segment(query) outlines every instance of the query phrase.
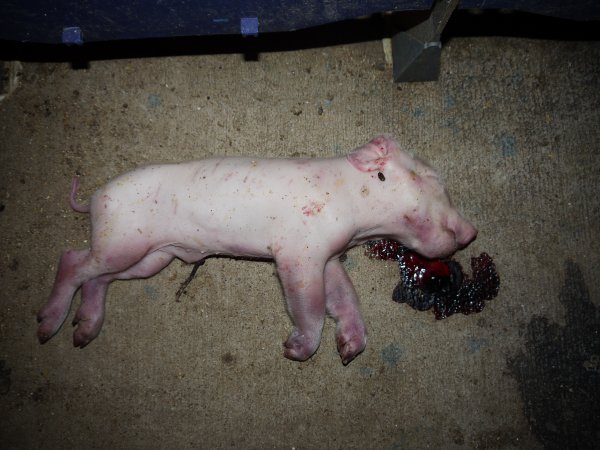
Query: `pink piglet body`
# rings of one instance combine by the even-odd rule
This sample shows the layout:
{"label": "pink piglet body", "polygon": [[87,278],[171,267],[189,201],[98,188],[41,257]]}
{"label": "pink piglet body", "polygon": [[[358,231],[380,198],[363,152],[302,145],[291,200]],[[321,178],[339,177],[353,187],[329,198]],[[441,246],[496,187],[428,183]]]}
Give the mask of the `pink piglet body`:
{"label": "pink piglet body", "polygon": [[103,321],[106,290],[112,280],[148,277],[160,271],[176,257],[191,264],[212,255],[274,259],[294,328],[284,346],[284,356],[296,360],[305,360],[315,353],[319,345],[324,321],[328,312],[336,322],[336,341],[343,363],[347,364],[366,347],[366,333],[354,288],[339,259],[346,249],[371,239],[388,238],[397,240],[427,257],[446,257],[475,239],[477,231],[451,204],[439,178],[429,166],[401,150],[393,138],[383,135],[358,148],[345,157],[316,159],[217,158],[174,164],[148,166],[120,175],[94,193],[88,208],[76,202],[76,180],[72,187],[70,202],[75,211],[91,213],[92,235],[90,249],[66,251],[61,258],[56,280],[49,299],[39,312],[38,338],[43,344],[56,333],[66,318],[75,292],[81,287],[82,302],[75,316],[74,345],[84,347],[99,334]]}

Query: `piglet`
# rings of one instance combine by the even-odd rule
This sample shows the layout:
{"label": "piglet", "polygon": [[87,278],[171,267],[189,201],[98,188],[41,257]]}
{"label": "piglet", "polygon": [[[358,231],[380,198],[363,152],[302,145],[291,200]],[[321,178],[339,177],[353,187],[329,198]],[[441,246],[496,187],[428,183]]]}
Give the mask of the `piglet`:
{"label": "piglet", "polygon": [[77,183],[74,179],[70,202],[75,211],[91,213],[91,248],[80,250],[68,250],[62,255],[51,295],[38,314],[39,329],[37,333],[40,343],[45,343],[58,331],[67,316],[74,294],[81,287],[81,303],[75,315],[74,346],[83,348],[99,334],[104,317],[106,291],[111,281],[150,277],[159,272],[175,258],[194,264],[211,255],[274,259],[294,328],[284,344],[284,356],[301,362],[312,356],[318,348],[326,314],[335,319],[337,348],[343,363],[347,364],[365,349],[367,332],[359,310],[356,292],[339,259],[347,249],[373,239],[393,239],[429,258],[445,257],[466,246],[476,237],[477,231],[452,205],[439,177],[429,165],[403,151],[392,137],[382,134],[343,157],[316,159],[294,158],[279,159],[224,157],[184,163],[146,166],[118,176],[92,195],[89,207],[75,201]]}

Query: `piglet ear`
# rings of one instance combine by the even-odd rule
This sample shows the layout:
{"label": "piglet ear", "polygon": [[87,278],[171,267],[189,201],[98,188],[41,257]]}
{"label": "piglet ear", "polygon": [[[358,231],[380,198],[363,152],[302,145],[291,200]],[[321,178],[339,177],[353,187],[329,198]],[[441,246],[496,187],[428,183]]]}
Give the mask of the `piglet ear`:
{"label": "piglet ear", "polygon": [[348,154],[347,158],[351,165],[361,172],[382,171],[387,161],[392,158],[392,153],[398,146],[394,139],[387,135],[383,135],[377,137]]}

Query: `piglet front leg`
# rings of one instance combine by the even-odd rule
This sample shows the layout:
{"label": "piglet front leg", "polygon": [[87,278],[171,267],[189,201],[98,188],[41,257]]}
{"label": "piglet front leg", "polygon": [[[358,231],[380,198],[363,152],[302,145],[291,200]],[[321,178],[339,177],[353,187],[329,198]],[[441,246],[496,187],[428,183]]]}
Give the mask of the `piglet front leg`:
{"label": "piglet front leg", "polygon": [[366,329],[358,305],[357,293],[339,259],[329,260],[325,268],[325,278],[326,306],[328,314],[336,321],[336,343],[343,364],[346,365],[365,349],[366,343]]}
{"label": "piglet front leg", "polygon": [[324,263],[298,260],[293,258],[276,258],[278,274],[285,294],[289,314],[294,324],[294,329],[285,343],[284,356],[291,360],[304,361],[311,357],[316,351],[319,346],[326,313],[325,302],[325,292],[323,275],[324,269]]}
{"label": "piglet front leg", "polygon": [[105,313],[105,298],[110,278],[100,277],[100,278],[87,281],[81,286],[81,294],[82,302],[75,315],[72,325],[77,327],[74,332],[73,337],[73,345],[82,349],[98,336],[103,325]]}

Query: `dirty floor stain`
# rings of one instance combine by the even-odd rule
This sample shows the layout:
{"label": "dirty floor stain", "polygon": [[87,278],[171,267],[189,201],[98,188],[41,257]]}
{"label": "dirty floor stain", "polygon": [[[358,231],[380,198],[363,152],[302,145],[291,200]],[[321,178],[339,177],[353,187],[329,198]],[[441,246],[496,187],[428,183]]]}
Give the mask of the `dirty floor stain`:
{"label": "dirty floor stain", "polygon": [[578,264],[569,260],[564,263],[565,280],[558,297],[566,312],[566,326],[561,326],[542,317],[534,317],[527,326],[525,350],[510,361],[510,367],[519,384],[530,426],[546,449],[594,449],[600,441],[600,367],[598,360],[600,353],[600,318],[597,309],[590,299],[589,292]]}

